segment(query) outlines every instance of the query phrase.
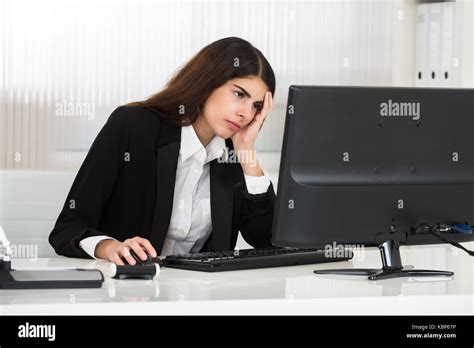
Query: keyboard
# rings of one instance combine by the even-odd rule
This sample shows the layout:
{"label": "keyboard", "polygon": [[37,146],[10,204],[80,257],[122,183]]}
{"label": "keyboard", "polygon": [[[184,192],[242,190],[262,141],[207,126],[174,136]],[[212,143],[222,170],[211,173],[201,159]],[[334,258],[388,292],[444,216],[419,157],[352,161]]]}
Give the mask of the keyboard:
{"label": "keyboard", "polygon": [[162,263],[163,267],[209,272],[215,272],[237,270],[274,267],[312,264],[350,260],[353,256],[352,251],[346,251],[343,256],[337,257],[326,257],[324,250],[319,249],[270,247],[270,248],[247,249],[231,251],[211,252],[206,252],[190,254],[174,255],[170,255],[166,256]]}

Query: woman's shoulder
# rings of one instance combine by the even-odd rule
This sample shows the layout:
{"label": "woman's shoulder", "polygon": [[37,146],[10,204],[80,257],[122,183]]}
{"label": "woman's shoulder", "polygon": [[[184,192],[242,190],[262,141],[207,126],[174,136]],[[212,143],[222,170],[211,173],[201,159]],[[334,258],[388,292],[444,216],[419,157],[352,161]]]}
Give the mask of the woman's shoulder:
{"label": "woman's shoulder", "polygon": [[133,121],[134,124],[137,121],[155,124],[160,122],[162,116],[157,112],[149,108],[139,106],[123,105],[118,107],[114,110],[110,116],[111,119],[117,119],[118,121],[125,122]]}
{"label": "woman's shoulder", "polygon": [[149,109],[135,106],[124,105],[116,108],[109,117],[106,123],[110,129],[118,133],[126,132],[130,136],[132,141],[150,141],[150,139],[155,139],[159,134],[161,126],[161,119],[158,114]]}

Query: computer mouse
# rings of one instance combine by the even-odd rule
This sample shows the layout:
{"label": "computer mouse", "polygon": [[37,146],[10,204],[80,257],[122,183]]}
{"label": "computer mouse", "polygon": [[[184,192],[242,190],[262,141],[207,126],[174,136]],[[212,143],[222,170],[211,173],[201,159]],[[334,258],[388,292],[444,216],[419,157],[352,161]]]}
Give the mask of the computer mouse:
{"label": "computer mouse", "polygon": [[146,265],[153,264],[154,262],[153,258],[149,255],[147,253],[147,258],[146,260],[142,260],[132,249],[130,249],[130,253],[132,257],[136,260],[136,264],[139,265]]}
{"label": "computer mouse", "polygon": [[129,250],[131,255],[136,261],[135,265],[126,264],[124,265],[117,265],[114,263],[110,263],[109,273],[112,278],[119,279],[144,279],[149,280],[159,275],[160,271],[160,263],[155,261],[152,257],[148,255],[146,260],[141,260],[133,250]]}

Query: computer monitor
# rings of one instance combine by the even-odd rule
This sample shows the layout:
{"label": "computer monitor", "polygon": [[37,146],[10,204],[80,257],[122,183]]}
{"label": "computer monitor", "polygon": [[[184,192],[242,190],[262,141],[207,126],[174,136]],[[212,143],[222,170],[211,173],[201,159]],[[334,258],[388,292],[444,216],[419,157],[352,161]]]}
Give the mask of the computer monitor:
{"label": "computer monitor", "polygon": [[313,86],[290,86],[274,218],[272,243],[276,246],[324,248],[334,245],[358,245],[366,247],[380,247],[383,268],[375,270],[322,270],[315,273],[328,273],[368,275],[371,280],[403,276],[451,276],[453,272],[408,269],[403,267],[398,246],[442,243],[448,241],[465,242],[474,240],[472,232],[474,223],[474,90],[468,89]]}

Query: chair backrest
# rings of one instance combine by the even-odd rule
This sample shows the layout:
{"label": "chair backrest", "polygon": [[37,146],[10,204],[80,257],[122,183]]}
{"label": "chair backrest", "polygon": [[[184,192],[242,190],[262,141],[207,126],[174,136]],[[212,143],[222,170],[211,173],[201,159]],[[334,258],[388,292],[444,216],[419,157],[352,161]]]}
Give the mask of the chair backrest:
{"label": "chair backrest", "polygon": [[48,237],[61,210],[76,174],[72,172],[36,171],[5,170],[0,172],[0,222],[12,246],[14,258],[56,257],[57,255],[49,244]]}
{"label": "chair backrest", "polygon": [[[0,170],[0,223],[3,227],[7,236],[13,247],[14,257],[38,258],[45,257],[58,257],[48,241],[48,237],[60,212],[76,175],[75,172],[8,170],[4,171]],[[262,155],[262,167],[266,169],[274,185],[276,192],[278,175],[276,164],[278,157]],[[249,247],[239,235],[238,247],[243,248]]]}

